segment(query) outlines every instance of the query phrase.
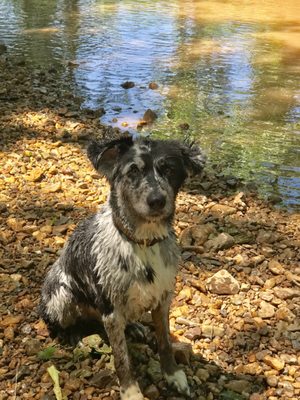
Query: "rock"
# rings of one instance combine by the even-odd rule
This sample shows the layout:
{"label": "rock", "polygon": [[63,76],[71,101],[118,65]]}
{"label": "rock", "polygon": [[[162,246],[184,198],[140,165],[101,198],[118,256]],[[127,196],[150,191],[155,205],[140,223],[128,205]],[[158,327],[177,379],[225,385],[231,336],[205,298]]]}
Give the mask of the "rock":
{"label": "rock", "polygon": [[300,331],[300,323],[299,318],[297,322],[296,320],[294,323],[287,326],[287,330],[290,332],[296,332]]}
{"label": "rock", "polygon": [[282,202],[282,197],[278,195],[274,194],[272,194],[268,196],[268,201],[272,204],[277,204]]}
{"label": "rock", "polygon": [[276,275],[284,274],[285,272],[285,270],[279,262],[275,260],[271,260],[268,264],[268,267],[271,272]]}
{"label": "rock", "polygon": [[207,250],[212,250],[216,251],[230,248],[231,247],[235,244],[235,242],[233,237],[227,233],[221,233],[216,237],[207,241],[205,244],[205,248],[209,249]]}
{"label": "rock", "polygon": [[121,86],[122,88],[127,89],[133,88],[135,85],[135,83],[131,81],[126,81],[122,83]]}
{"label": "rock", "polygon": [[265,396],[258,393],[254,393],[250,395],[249,400],[265,400]]}
{"label": "rock", "polygon": [[223,216],[231,215],[235,213],[236,211],[237,210],[233,207],[221,204],[215,204],[210,208],[210,212],[217,214],[221,214]]}
{"label": "rock", "polygon": [[259,230],[258,234],[256,239],[258,243],[267,243],[271,244],[273,243],[277,240],[277,236],[274,232],[270,231],[268,231],[261,229],[263,230]]}
{"label": "rock", "polygon": [[80,379],[78,378],[70,378],[65,382],[64,389],[70,390],[72,392],[79,390],[82,383]]}
{"label": "rock", "polygon": [[23,316],[19,315],[16,316],[10,315],[6,316],[0,322],[0,327],[4,328],[9,326],[13,326],[19,324],[24,318]]}
{"label": "rock", "polygon": [[35,168],[30,172],[29,176],[25,177],[26,180],[33,182],[39,182],[43,179],[44,175],[44,170],[43,170],[39,168]]}
{"label": "rock", "polygon": [[8,208],[7,209],[7,205],[3,202],[0,202],[0,213],[2,213],[6,212]]}
{"label": "rock", "polygon": [[111,387],[112,385],[116,384],[117,381],[115,373],[110,369],[103,369],[96,373],[95,373],[93,377],[89,381],[92,386],[95,386],[101,388]]}
{"label": "rock", "polygon": [[282,288],[276,287],[273,289],[276,296],[277,297],[283,300],[295,298],[293,297],[299,297],[300,295],[300,291],[299,289],[287,288]]}
{"label": "rock", "polygon": [[15,335],[14,329],[13,326],[9,326],[4,329],[4,337],[8,340],[10,341],[14,339]]}
{"label": "rock", "polygon": [[252,384],[250,381],[244,380],[240,379],[242,380],[234,380],[230,381],[224,385],[226,388],[233,391],[241,394],[244,393],[249,393],[251,390]]}
{"label": "rock", "polygon": [[203,245],[207,240],[209,235],[215,231],[214,225],[210,224],[205,224],[201,225],[195,225],[191,227],[186,228],[182,231],[180,239],[180,242],[183,247],[194,245],[199,246]]}
{"label": "rock", "polygon": [[157,118],[157,114],[152,110],[151,109],[147,109],[143,116],[142,120],[147,123],[150,124],[148,123],[153,123]]}
{"label": "rock", "polygon": [[4,43],[0,43],[0,55],[2,55],[7,52],[7,47]]}
{"label": "rock", "polygon": [[158,117],[156,113],[153,110],[149,109],[144,113],[142,120],[139,121],[137,125],[137,129],[140,129],[147,125],[148,125],[154,122]]}
{"label": "rock", "polygon": [[265,363],[265,364],[278,371],[280,371],[284,369],[285,363],[281,360],[277,358],[273,357],[269,355],[266,355],[263,360]]}
{"label": "rock", "polygon": [[174,342],[176,343],[172,343],[172,347],[176,361],[177,361],[177,363],[188,365],[190,363],[190,359],[192,352],[192,348],[190,344],[188,343]]}
{"label": "rock", "polygon": [[158,89],[159,85],[155,82],[150,82],[148,86],[150,88],[148,89],[154,90]]}
{"label": "rock", "polygon": [[198,368],[196,372],[196,376],[203,382],[205,382],[209,379],[210,375],[208,371],[209,370],[207,370],[203,368]]}
{"label": "rock", "polygon": [[251,375],[257,375],[261,374],[262,370],[262,367],[257,362],[254,362],[247,364],[243,366],[243,370],[242,368],[243,373]]}
{"label": "rock", "polygon": [[273,387],[277,387],[278,383],[278,377],[274,375],[271,375],[266,378],[266,383],[267,381],[268,386]]}
{"label": "rock", "polygon": [[145,397],[149,399],[150,400],[155,400],[159,398],[160,394],[160,393],[156,386],[152,384],[145,389],[143,393]]}
{"label": "rock", "polygon": [[256,255],[258,256],[254,256],[250,258],[249,262],[249,266],[256,266],[260,264],[265,260],[265,256],[263,255]]}
{"label": "rock", "polygon": [[178,127],[181,131],[185,131],[189,130],[190,126],[188,123],[182,123],[178,125]]}
{"label": "rock", "polygon": [[211,293],[223,295],[231,295],[236,294],[238,293],[240,289],[240,285],[239,283],[230,273],[223,269],[218,272],[208,279],[206,281],[206,285],[208,289]]}
{"label": "rock", "polygon": [[45,193],[55,193],[61,190],[62,188],[61,182],[56,182],[58,183],[54,183],[46,186],[43,190]]}
{"label": "rock", "polygon": [[224,336],[225,332],[224,328],[212,325],[203,324],[201,327],[202,331],[202,336],[206,337],[207,338],[221,337]]}
{"label": "rock", "polygon": [[258,313],[259,317],[264,318],[270,318],[274,316],[275,314],[275,307],[265,301],[262,301],[260,304],[260,309],[259,307]]}
{"label": "rock", "polygon": [[275,316],[277,320],[281,320],[291,322],[295,319],[295,314],[293,314],[289,308],[284,306],[283,306],[276,311]]}
{"label": "rock", "polygon": [[194,327],[189,329],[185,332],[184,336],[190,340],[194,341],[201,338],[202,332],[202,330],[200,326],[196,327]]}
{"label": "rock", "polygon": [[286,364],[292,365],[296,365],[298,364],[298,360],[296,355],[292,354],[286,354],[284,353],[280,355],[280,359]]}
{"label": "rock", "polygon": [[25,342],[25,350],[28,356],[36,355],[40,350],[41,352],[42,346],[41,342],[37,339],[29,339],[29,340]]}
{"label": "rock", "polygon": [[17,232],[21,232],[23,228],[24,222],[16,218],[10,217],[11,218],[7,218],[6,223],[13,231]]}

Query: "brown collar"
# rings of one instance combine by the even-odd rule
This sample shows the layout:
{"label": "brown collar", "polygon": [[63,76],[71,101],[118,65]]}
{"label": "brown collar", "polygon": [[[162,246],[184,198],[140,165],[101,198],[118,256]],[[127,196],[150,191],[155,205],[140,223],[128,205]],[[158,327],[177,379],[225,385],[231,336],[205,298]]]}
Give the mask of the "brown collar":
{"label": "brown collar", "polygon": [[113,221],[118,230],[124,235],[125,235],[127,239],[137,244],[147,246],[145,247],[150,247],[166,239],[166,237],[157,238],[149,239],[139,239],[135,238],[129,230],[125,227],[124,226],[119,218],[113,215]]}

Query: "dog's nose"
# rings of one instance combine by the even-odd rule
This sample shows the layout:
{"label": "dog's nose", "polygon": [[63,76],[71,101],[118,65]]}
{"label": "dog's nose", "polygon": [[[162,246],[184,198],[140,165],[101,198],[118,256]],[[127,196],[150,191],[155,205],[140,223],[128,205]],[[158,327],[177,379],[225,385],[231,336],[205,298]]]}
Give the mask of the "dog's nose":
{"label": "dog's nose", "polygon": [[166,199],[164,195],[160,193],[150,193],[147,198],[147,202],[151,210],[159,211],[160,210],[164,207],[166,203]]}

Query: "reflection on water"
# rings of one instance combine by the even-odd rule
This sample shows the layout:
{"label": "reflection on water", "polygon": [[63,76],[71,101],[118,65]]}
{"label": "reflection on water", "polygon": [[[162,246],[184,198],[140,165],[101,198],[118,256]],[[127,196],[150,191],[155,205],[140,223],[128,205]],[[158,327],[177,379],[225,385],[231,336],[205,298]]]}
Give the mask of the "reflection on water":
{"label": "reflection on water", "polygon": [[[157,0],[149,1],[126,0],[120,1],[80,0],[1,0],[0,19],[0,37],[12,52],[24,58],[33,65],[49,65],[62,62],[69,66],[69,80],[76,84],[85,106],[96,108],[103,105],[108,112],[102,121],[120,126],[128,124],[129,130],[135,130],[137,122],[147,108],[154,109],[160,116],[152,130],[157,135],[179,136],[187,133],[200,141],[209,154],[211,160],[224,166],[225,171],[259,183],[262,189],[282,196],[287,205],[299,208],[300,190],[300,7],[299,0],[246,0],[177,0],[171,1]],[[127,91],[119,85],[127,80],[135,81],[135,87]],[[149,90],[148,85],[152,80],[159,84],[158,90]],[[191,128],[184,134],[179,126],[185,122]]]}

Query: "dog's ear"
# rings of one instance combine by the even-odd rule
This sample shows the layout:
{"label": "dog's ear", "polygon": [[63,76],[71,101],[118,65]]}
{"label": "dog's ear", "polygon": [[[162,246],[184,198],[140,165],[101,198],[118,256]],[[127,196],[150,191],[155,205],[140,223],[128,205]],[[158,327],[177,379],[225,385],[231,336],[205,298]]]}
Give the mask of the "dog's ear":
{"label": "dog's ear", "polygon": [[113,173],[114,168],[117,163],[117,161],[133,144],[132,137],[126,136],[119,139],[107,141],[92,141],[89,145],[87,149],[87,154],[95,169],[102,175],[111,180]]}
{"label": "dog's ear", "polygon": [[185,142],[182,146],[182,150],[183,160],[188,173],[188,177],[192,177],[201,173],[205,165],[206,161],[206,156],[203,152],[199,146],[193,143],[189,143]]}

